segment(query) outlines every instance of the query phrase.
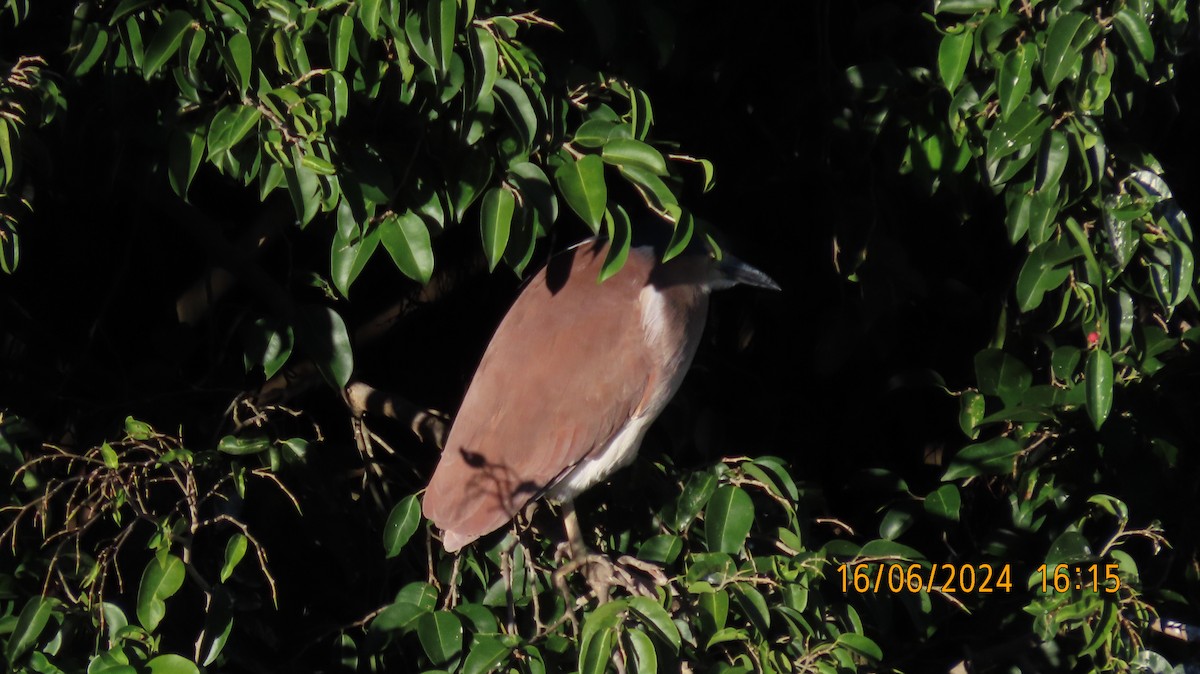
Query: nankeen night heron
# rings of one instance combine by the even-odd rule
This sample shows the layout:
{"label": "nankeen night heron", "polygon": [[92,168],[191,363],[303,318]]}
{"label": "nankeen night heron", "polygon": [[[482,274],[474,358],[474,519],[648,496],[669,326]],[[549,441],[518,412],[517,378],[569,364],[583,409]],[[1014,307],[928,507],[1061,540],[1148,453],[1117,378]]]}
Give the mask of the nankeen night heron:
{"label": "nankeen night heron", "polygon": [[572,504],[574,497],[632,461],[648,428],[678,389],[695,354],[706,320],[709,292],[739,284],[779,289],[767,275],[727,255],[719,262],[707,253],[689,251],[663,264],[653,247],[633,247],[622,270],[603,283],[596,282],[608,248],[605,241],[588,241],[553,257],[530,281],[496,330],[468,389],[422,503],[425,515],[444,531],[443,546],[451,553],[506,524],[529,502],[543,495],[561,504],[572,550],[584,550]]}

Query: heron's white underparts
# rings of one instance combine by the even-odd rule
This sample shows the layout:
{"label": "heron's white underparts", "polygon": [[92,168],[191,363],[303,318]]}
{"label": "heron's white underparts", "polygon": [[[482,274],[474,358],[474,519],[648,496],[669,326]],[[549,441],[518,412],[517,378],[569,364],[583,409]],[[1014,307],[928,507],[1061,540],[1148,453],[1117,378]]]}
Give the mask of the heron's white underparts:
{"label": "heron's white underparts", "polygon": [[596,281],[608,249],[606,241],[588,241],[553,257],[530,281],[496,330],[468,389],[422,503],[425,515],[442,531],[445,550],[453,552],[508,523],[528,502],[541,496],[568,505],[582,492],[632,461],[647,430],[679,388],[696,351],[706,319],[710,291],[742,284],[779,289],[767,275],[727,255],[719,262],[705,252],[687,252],[665,263],[650,246],[633,248],[622,271],[600,284]]}

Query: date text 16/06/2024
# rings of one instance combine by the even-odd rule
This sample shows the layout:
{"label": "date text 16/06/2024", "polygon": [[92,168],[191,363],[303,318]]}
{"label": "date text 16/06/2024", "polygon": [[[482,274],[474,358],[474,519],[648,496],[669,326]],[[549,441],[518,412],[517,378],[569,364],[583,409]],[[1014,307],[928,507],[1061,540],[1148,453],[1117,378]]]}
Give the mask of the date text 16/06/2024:
{"label": "date text 16/06/2024", "polygon": [[[982,593],[1011,592],[1013,588],[1011,564],[933,564],[881,562],[841,564],[838,568],[843,593],[855,592],[860,594],[886,592],[897,594],[904,592]],[[1043,564],[1036,568],[1030,586],[1039,586],[1043,593],[1055,592],[1065,593],[1071,590],[1113,594],[1121,588],[1121,582],[1118,575],[1119,565],[1115,563],[1102,564],[1093,563],[1076,565],[1059,564],[1052,567]]]}

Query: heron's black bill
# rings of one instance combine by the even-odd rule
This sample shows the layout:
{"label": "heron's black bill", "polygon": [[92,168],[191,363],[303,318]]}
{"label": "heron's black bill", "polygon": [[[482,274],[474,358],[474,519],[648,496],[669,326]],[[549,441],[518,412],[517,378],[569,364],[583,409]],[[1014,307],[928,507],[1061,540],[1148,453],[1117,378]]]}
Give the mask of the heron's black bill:
{"label": "heron's black bill", "polygon": [[721,263],[721,270],[733,284],[740,284],[779,291],[780,287],[776,282],[763,272],[727,254]]}

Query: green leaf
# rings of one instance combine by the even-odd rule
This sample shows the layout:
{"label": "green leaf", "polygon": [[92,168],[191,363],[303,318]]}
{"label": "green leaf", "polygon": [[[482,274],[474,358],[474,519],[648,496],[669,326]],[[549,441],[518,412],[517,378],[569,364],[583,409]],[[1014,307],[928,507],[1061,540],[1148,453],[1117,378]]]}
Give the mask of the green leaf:
{"label": "green leaf", "polygon": [[659,151],[644,142],[632,139],[619,138],[611,140],[604,145],[602,151],[602,159],[607,163],[618,166],[636,166],[659,176],[667,176],[667,169],[665,160]]}
{"label": "green leaf", "polygon": [[349,92],[348,85],[343,75],[339,72],[332,70],[326,73],[326,95],[331,101],[334,114],[334,121],[340,123],[347,114],[349,102]]}
{"label": "green leaf", "polygon": [[944,482],[972,476],[1008,473],[1012,471],[1014,458],[1022,451],[1020,445],[1009,437],[997,437],[983,443],[973,444],[962,449],[951,459],[950,464],[942,478]]}
{"label": "green leaf", "polygon": [[199,669],[195,663],[179,655],[173,654],[163,654],[152,659],[146,664],[149,674],[199,674]]}
{"label": "green leaf", "polygon": [[672,236],[662,258],[664,262],[672,259],[685,251],[692,238],[695,228],[695,218],[689,211],[683,210],[673,227]]}
{"label": "green leaf", "polygon": [[[604,119],[597,119],[593,118],[583,122],[576,131],[572,142],[579,146],[589,148],[603,148],[610,140],[623,139],[632,139],[631,134],[628,130],[628,126]],[[622,131],[626,134],[621,136]]]}
{"label": "green leaf", "polygon": [[612,277],[624,266],[629,254],[632,234],[630,219],[627,213],[619,204],[615,204],[613,209],[605,209],[604,220],[608,237],[610,243],[606,256],[599,274],[598,282],[602,282]]}
{"label": "green leaf", "polygon": [[223,587],[218,587],[214,589],[211,602],[205,618],[203,656],[201,663],[205,666],[212,664],[219,656],[227,643],[233,627],[233,599],[229,592]]}
{"label": "green leaf", "polygon": [[108,442],[106,442],[101,445],[100,452],[105,466],[111,469],[117,469],[119,466],[119,459],[116,453]]}
{"label": "green leaf", "polygon": [[1048,568],[1052,569],[1059,564],[1068,564],[1086,561],[1094,559],[1094,554],[1086,538],[1078,531],[1068,530],[1057,537],[1051,544],[1045,560]]}
{"label": "green leaf", "polygon": [[248,37],[243,33],[237,32],[230,36],[227,45],[227,52],[230,58],[226,62],[226,66],[232,75],[240,93],[244,95],[248,88],[253,66],[252,61],[252,48]]}
{"label": "green leaf", "polygon": [[960,494],[957,487],[952,484],[945,484],[926,496],[924,502],[924,507],[926,511],[932,514],[949,520],[958,521],[961,502]]}
{"label": "green leaf", "polygon": [[1098,430],[1108,417],[1112,407],[1114,380],[1113,363],[1110,355],[1102,349],[1095,349],[1089,355],[1086,363],[1085,376],[1087,411],[1094,427]]}
{"label": "green leaf", "polygon": [[359,0],[355,3],[358,9],[358,17],[368,34],[373,39],[379,38],[380,9],[382,2],[381,0]]}
{"label": "green leaf", "polygon": [[[492,178],[494,162],[485,152],[473,152],[465,155],[457,171],[457,179],[451,179],[448,192],[453,218],[461,221],[467,209],[481,194]],[[429,206],[415,209],[420,213],[433,218],[441,223],[444,218],[439,212],[441,208],[439,198],[435,194],[426,202]]]}
{"label": "green leaf", "polygon": [[920,552],[910,547],[894,541],[877,539],[869,542],[859,549],[857,554],[862,557],[898,559],[905,560],[922,560],[926,557]]}
{"label": "green leaf", "polygon": [[92,658],[87,669],[87,674],[138,674],[138,670],[127,664],[127,657],[119,651],[120,655],[114,655],[112,651],[103,652]]}
{"label": "green leaf", "polygon": [[336,71],[345,71],[348,62],[351,42],[353,35],[354,22],[349,16],[342,14],[335,14],[331,19],[328,34],[328,43],[331,67]]}
{"label": "green leaf", "polygon": [[193,126],[178,129],[170,136],[168,148],[168,178],[172,188],[176,194],[185,199],[191,182],[194,177],[203,158],[206,141],[205,135],[199,127]]}
{"label": "green leaf", "polygon": [[217,447],[218,451],[232,456],[241,456],[257,454],[268,450],[272,442],[267,438],[260,436],[251,436],[243,437],[228,435],[221,438]]}
{"label": "green leaf", "polygon": [[473,30],[476,38],[474,44],[476,48],[473,54],[473,63],[476,74],[477,88],[475,92],[475,101],[490,96],[499,75],[499,53],[495,38],[490,32],[485,29],[477,27]]}
{"label": "green leaf", "polygon": [[334,285],[343,296],[348,297],[352,285],[371,258],[378,246],[382,236],[381,227],[368,225],[365,235],[361,232],[348,200],[342,199],[338,206],[336,214],[337,227],[331,247],[331,277]]}
{"label": "green leaf", "polygon": [[140,11],[151,4],[152,0],[121,0],[114,10],[112,15],[109,19],[109,25],[114,25],[120,20],[131,14]]}
{"label": "green leaf", "polygon": [[1071,11],[1059,16],[1050,28],[1041,63],[1043,76],[1049,92],[1053,93],[1060,83],[1073,72],[1078,72],[1082,59],[1079,46],[1074,45],[1076,35],[1085,22],[1091,20],[1088,16],[1078,12]]}
{"label": "green leaf", "polygon": [[193,25],[193,17],[185,10],[175,10],[166,16],[146,49],[142,65],[144,77],[149,80],[158,70],[178,49],[186,31]]}
{"label": "green leaf", "polygon": [[964,29],[957,33],[950,33],[943,36],[938,50],[938,64],[939,72],[943,82],[951,93],[955,92],[963,78],[972,52],[974,31],[968,29]]}
{"label": "green leaf", "polygon": [[1036,47],[1028,43],[1023,42],[1006,56],[997,76],[997,86],[1002,119],[1007,120],[1013,111],[1022,104],[1031,87],[1032,81],[1032,70],[1036,55]]}
{"label": "green leaf", "polygon": [[996,4],[995,0],[935,0],[934,5],[934,13],[945,13],[966,15],[975,14],[990,9],[994,8]]}
{"label": "green leaf", "polygon": [[410,11],[406,17],[404,29],[407,40],[412,51],[423,62],[433,69],[437,69],[437,56],[434,51],[431,40],[427,39],[422,31],[422,21],[421,14],[416,11]]}
{"label": "green leaf", "polygon": [[429,283],[434,267],[434,259],[431,240],[428,229],[420,217],[409,210],[402,214],[389,214],[380,224],[381,239],[397,267],[407,276],[423,285]]}
{"label": "green leaf", "polygon": [[1018,106],[1008,118],[1000,122],[987,134],[986,151],[986,160],[991,163],[1020,152],[1041,138],[1046,129],[1050,127],[1052,120],[1034,104],[1027,102]]}
{"label": "green leaf", "polygon": [[[632,183],[648,206],[662,216],[666,216],[674,209],[678,209],[678,203],[674,194],[659,177],[647,170],[635,165],[622,165],[619,170],[622,176]],[[671,217],[672,223],[675,218]]]}
{"label": "green leaf", "polygon": [[725,590],[714,590],[700,593],[696,595],[696,606],[698,610],[697,621],[703,632],[714,633],[725,628],[729,609],[729,593]]}
{"label": "green leaf", "polygon": [[1102,604],[1101,615],[1095,627],[1091,638],[1080,652],[1080,656],[1086,657],[1094,653],[1102,646],[1109,643],[1117,631],[1119,613],[1116,608],[1116,602],[1105,600]]}
{"label": "green leaf", "polygon": [[608,627],[585,634],[579,649],[578,674],[603,674],[607,671],[607,667],[613,651],[615,627]]}
{"label": "green leaf", "polygon": [[650,597],[639,596],[629,599],[629,607],[638,619],[648,627],[653,635],[658,638],[660,642],[670,647],[672,655],[678,655],[682,642],[679,630],[673,621],[670,613]]}
{"label": "green leaf", "polygon": [[1040,153],[1036,176],[1036,189],[1040,191],[1057,186],[1066,166],[1069,156],[1069,145],[1065,134],[1058,131],[1052,131],[1046,135]]}
{"label": "green leaf", "polygon": [[1057,239],[1049,241],[1034,249],[1027,258],[1018,277],[1015,289],[1019,307],[1025,312],[1031,311],[1040,305],[1046,292],[1057,288],[1070,277],[1071,267],[1067,262],[1081,254],[1067,239]]}
{"label": "green leaf", "polygon": [[683,533],[692,521],[705,507],[716,490],[718,482],[717,477],[709,472],[705,471],[696,473],[689,478],[675,504],[674,516],[670,523],[671,528],[676,532]]}
{"label": "green leaf", "polygon": [[981,394],[999,396],[1006,406],[1015,406],[1032,382],[1032,374],[1022,362],[998,349],[986,349],[977,353],[974,360],[977,381]]}
{"label": "green leaf", "polygon": [[606,209],[608,196],[603,173],[603,162],[598,155],[586,155],[576,161],[563,164],[555,173],[555,179],[560,191],[570,208],[597,234]]}
{"label": "green leaf", "polygon": [[420,503],[415,493],[403,499],[394,506],[385,524],[383,534],[383,543],[387,558],[392,558],[398,555],[403,547],[417,530],[421,522]]}
{"label": "green leaf", "polygon": [[25,604],[11,629],[11,633],[8,637],[6,648],[6,655],[7,663],[11,666],[37,643],[59,601],[53,598],[36,596],[29,599]]}
{"label": "green leaf", "polygon": [[506,78],[500,78],[495,81],[494,88],[497,98],[506,114],[512,122],[514,130],[518,133],[525,151],[529,150],[537,136],[537,116],[527,93],[523,87],[518,83]]}
{"label": "green leaf", "polygon": [[682,552],[683,546],[681,539],[677,536],[666,534],[660,534],[651,537],[638,546],[637,559],[660,564],[672,564]]}
{"label": "green leaf", "polygon": [[486,674],[493,671],[508,658],[513,649],[505,645],[498,636],[487,634],[476,634],[464,662],[462,674]]}
{"label": "green leaf", "polygon": [[729,586],[729,590],[745,616],[759,633],[764,636],[769,635],[770,619],[770,612],[765,599],[760,592],[748,583],[734,583]]}
{"label": "green leaf", "polygon": [[331,308],[319,305],[305,305],[297,308],[294,328],[297,344],[312,361],[328,383],[339,391],[345,387],[352,375],[354,362],[350,338],[344,322],[340,315]]}
{"label": "green leaf", "polygon": [[484,196],[480,208],[481,234],[484,250],[489,266],[489,271],[493,271],[501,259],[508,243],[515,205],[515,199],[512,192],[502,187],[490,189]]}
{"label": "green leaf", "polygon": [[455,36],[458,4],[457,0],[429,0],[427,7],[426,17],[439,73],[445,74],[449,64]]}
{"label": "green leaf", "polygon": [[647,137],[654,120],[653,110],[649,97],[644,91],[630,87],[630,112],[629,117],[635,138],[643,140]]}
{"label": "green leaf", "polygon": [[68,68],[68,72],[74,77],[78,78],[87,74],[104,54],[108,43],[108,32],[96,24],[87,24],[83,37]]}
{"label": "green leaf", "polygon": [[625,631],[623,636],[628,640],[628,652],[632,653],[632,658],[627,658],[627,664],[633,664],[631,671],[637,674],[658,674],[658,657],[652,639],[640,630]]}
{"label": "green leaf", "polygon": [[708,550],[735,554],[740,551],[747,537],[754,520],[755,512],[753,501],[745,491],[738,487],[730,485],[725,485],[716,490],[709,501],[705,513],[706,546]]}
{"label": "green leaf", "polygon": [[146,440],[154,437],[156,433],[150,425],[144,422],[134,419],[131,415],[125,419],[124,426],[125,431],[129,438],[136,440]]}
{"label": "green leaf", "polygon": [[910,528],[914,522],[913,514],[906,509],[900,508],[891,508],[886,512],[881,520],[879,527],[879,533],[882,538],[890,540],[894,540],[900,536]]}
{"label": "green leaf", "polygon": [[840,644],[846,647],[860,655],[873,661],[879,661],[882,657],[882,652],[878,645],[873,641],[867,637],[853,632],[847,632],[838,636],[835,643]]}
{"label": "green leaf", "polygon": [[244,557],[248,546],[248,539],[241,533],[234,533],[228,541],[225,549],[223,565],[220,571],[220,579],[222,583],[227,582],[236,567]]}
{"label": "green leaf", "polygon": [[1145,247],[1145,257],[1150,267],[1150,275],[1156,297],[1165,309],[1171,310],[1186,298],[1192,287],[1194,271],[1194,258],[1189,248],[1176,241],[1171,241],[1166,245],[1151,245]]}
{"label": "green leaf", "polygon": [[522,197],[522,202],[527,206],[532,206],[536,217],[536,224],[546,232],[558,218],[558,201],[549,179],[541,168],[535,164],[528,162],[522,162],[509,167],[509,179],[517,188]]}
{"label": "green leaf", "polygon": [[214,116],[209,126],[207,137],[209,160],[213,160],[219,154],[234,147],[254,129],[261,117],[261,111],[254,107],[239,105],[232,105],[220,109]]}
{"label": "green leaf", "polygon": [[430,612],[433,608],[407,602],[401,602],[397,601],[380,612],[372,622],[370,627],[371,631],[395,631],[406,632],[414,628],[418,618]]}
{"label": "green leaf", "polygon": [[448,611],[438,611],[422,615],[417,621],[417,631],[420,642],[425,652],[433,663],[439,665],[447,662],[459,655],[462,649],[463,629],[460,619],[453,613]]}
{"label": "green leaf", "polygon": [[182,586],[185,572],[183,562],[178,557],[169,554],[162,558],[156,557],[150,560],[142,575],[138,591],[136,612],[142,627],[151,632],[157,627],[165,615],[165,600],[175,594]]}
{"label": "green leaf", "polygon": [[1051,359],[1052,372],[1057,379],[1066,382],[1071,382],[1081,357],[1081,352],[1079,348],[1072,346],[1060,346],[1054,350]]}
{"label": "green leaf", "polygon": [[985,398],[980,394],[972,391],[968,391],[961,394],[960,399],[959,425],[962,430],[969,438],[974,439],[978,437],[979,431],[978,427],[985,413]]}
{"label": "green leaf", "polygon": [[1145,20],[1129,7],[1126,6],[1114,15],[1114,25],[1118,33],[1128,49],[1128,53],[1134,58],[1144,63],[1153,62],[1155,54],[1155,47],[1153,37]]}
{"label": "green leaf", "polygon": [[1127,290],[1121,289],[1108,295],[1107,301],[1109,318],[1109,337],[1115,350],[1125,347],[1129,342],[1136,313],[1136,308],[1131,294]]}

